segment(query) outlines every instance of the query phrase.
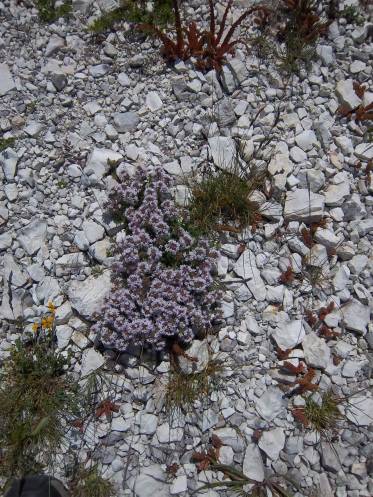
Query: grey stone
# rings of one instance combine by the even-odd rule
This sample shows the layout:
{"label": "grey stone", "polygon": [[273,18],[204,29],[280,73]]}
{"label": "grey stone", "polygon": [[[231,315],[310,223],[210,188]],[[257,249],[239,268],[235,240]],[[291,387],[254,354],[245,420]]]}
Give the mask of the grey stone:
{"label": "grey stone", "polygon": [[349,401],[346,407],[346,415],[349,420],[354,424],[358,426],[367,426],[372,423],[373,403],[373,398],[366,395],[361,395],[357,394],[359,395],[354,395],[349,398]]}
{"label": "grey stone", "polygon": [[157,427],[158,419],[154,414],[146,413],[142,413],[140,419],[140,432],[141,434],[152,435],[156,432]]}
{"label": "grey stone", "polygon": [[19,235],[18,240],[22,247],[27,253],[28,255],[32,255],[36,254],[39,250],[44,245],[46,241],[47,229],[47,224],[44,220],[36,219],[29,223],[29,225],[21,230]]}
{"label": "grey stone", "polygon": [[290,221],[301,221],[314,222],[319,220],[322,218],[324,211],[324,202],[325,204],[324,196],[314,193],[306,189],[298,189],[293,192],[287,192],[284,211],[285,220]]}
{"label": "grey stone", "polygon": [[56,326],[56,331],[57,345],[59,349],[63,349],[67,347],[70,341],[71,336],[73,332],[72,328],[66,325],[58,325],[60,326]]}
{"label": "grey stone", "polygon": [[336,88],[336,92],[337,96],[342,104],[346,106],[351,110],[357,107],[361,104],[361,99],[357,95],[353,87],[353,79],[348,79],[346,80],[342,80],[338,82]]}
{"label": "grey stone", "polygon": [[329,185],[325,192],[325,205],[332,207],[337,207],[342,205],[344,201],[345,197],[347,197],[350,193],[350,186],[348,180],[344,182],[339,184],[333,184]]}
{"label": "grey stone", "polygon": [[88,157],[86,165],[84,169],[85,174],[90,175],[94,174],[96,178],[100,179],[109,172],[111,165],[117,165],[123,158],[121,154],[110,149],[104,149],[94,148]]}
{"label": "grey stone", "polygon": [[92,276],[83,281],[74,280],[70,282],[70,286],[68,290],[68,294],[71,305],[79,314],[86,318],[91,318],[94,313],[99,311],[106,297],[109,293],[111,289],[110,275],[109,271],[104,271],[104,273],[96,278]]}
{"label": "grey stone", "polygon": [[218,102],[215,106],[213,112],[214,116],[220,127],[228,127],[236,121],[236,117],[234,111],[231,100],[228,98],[224,98]]}
{"label": "grey stone", "polygon": [[81,370],[81,375],[83,379],[85,377],[94,371],[95,371],[104,365],[105,361],[104,357],[99,352],[92,348],[91,348],[84,351],[82,355]]}
{"label": "grey stone", "polygon": [[318,144],[317,138],[315,132],[311,130],[305,130],[295,137],[295,141],[298,146],[304,151],[306,152],[310,150],[316,145]]}
{"label": "grey stone", "polygon": [[65,39],[61,37],[56,34],[52,34],[50,38],[46,47],[45,52],[45,56],[48,57],[52,55],[57,52],[60,48],[64,47],[65,43]]}
{"label": "grey stone", "polygon": [[2,167],[6,180],[10,181],[13,180],[17,170],[18,154],[12,149],[7,147],[0,155],[0,164]]}
{"label": "grey stone", "polygon": [[43,130],[44,129],[44,125],[42,123],[35,121],[30,121],[26,127],[24,129],[25,133],[34,138],[38,136]]}
{"label": "grey stone", "polygon": [[65,74],[61,73],[51,73],[50,75],[50,79],[54,86],[58,91],[61,91],[66,87],[67,83],[67,78]]}
{"label": "grey stone", "polygon": [[278,346],[283,350],[293,349],[297,345],[303,342],[305,335],[305,331],[302,320],[293,320],[279,323],[272,335]]}
{"label": "grey stone", "polygon": [[35,290],[36,298],[37,296],[38,301],[45,305],[56,300],[58,296],[60,296],[62,292],[57,279],[50,276],[46,276],[37,286]]}
{"label": "grey stone", "polygon": [[12,243],[12,237],[10,233],[8,232],[6,232],[0,235],[0,250],[4,250],[11,247]]}
{"label": "grey stone", "polygon": [[184,374],[190,374],[194,373],[201,372],[207,367],[209,360],[209,351],[207,342],[205,341],[194,340],[191,345],[186,352],[188,356],[196,360],[196,361],[188,359],[187,357],[179,356],[179,366],[181,370]]}
{"label": "grey stone", "polygon": [[304,352],[305,360],[308,365],[312,367],[324,369],[327,368],[330,362],[331,355],[329,347],[324,339],[319,338],[313,331],[305,336],[302,345]]}
{"label": "grey stone", "polygon": [[317,48],[317,52],[320,58],[324,63],[325,65],[329,65],[333,63],[334,59],[333,54],[333,50],[332,46],[328,45],[318,45]]}
{"label": "grey stone", "polygon": [[233,139],[229,137],[217,136],[211,137],[208,140],[209,147],[212,158],[216,166],[224,170],[230,170],[233,165],[236,153],[236,147],[235,143]]}
{"label": "grey stone", "polygon": [[274,428],[276,429],[265,431],[263,432],[259,440],[258,444],[261,450],[263,450],[267,455],[269,457],[273,460],[277,460],[279,456],[280,451],[284,448],[285,442],[285,431],[281,428]]}
{"label": "grey stone", "polygon": [[249,443],[246,448],[245,454],[243,462],[243,472],[245,476],[253,480],[260,482],[264,480],[265,475],[264,470],[264,466],[260,451],[257,445],[253,443]]}
{"label": "grey stone", "polygon": [[368,160],[366,161],[373,159],[373,144],[371,143],[361,143],[355,147],[354,153],[358,158],[364,160]]}
{"label": "grey stone", "polygon": [[110,66],[107,64],[98,64],[100,65],[90,66],[89,68],[89,72],[94,78],[98,78],[106,75],[110,70]]}
{"label": "grey stone", "polygon": [[11,73],[7,64],[4,63],[0,63],[0,97],[4,96],[7,93],[15,88],[15,84]]}
{"label": "grey stone", "polygon": [[365,306],[356,300],[353,300],[342,307],[341,310],[343,318],[343,323],[346,328],[356,332],[362,335],[366,333],[368,324],[370,320],[370,311],[368,306]]}
{"label": "grey stone", "polygon": [[85,236],[90,244],[92,244],[100,240],[104,237],[105,233],[105,229],[100,225],[93,221],[87,220],[85,220],[82,225],[82,226]]}
{"label": "grey stone", "polygon": [[249,249],[245,249],[235,264],[233,268],[234,272],[240,277],[246,280],[254,278],[260,276],[260,274],[257,268],[255,254]]}
{"label": "grey stone", "polygon": [[140,121],[139,117],[136,113],[129,111],[131,112],[114,113],[113,118],[115,127],[120,133],[124,133],[128,131],[132,131],[137,128]]}
{"label": "grey stone", "polygon": [[146,104],[149,109],[151,112],[155,112],[161,109],[163,105],[163,103],[157,92],[153,91],[152,91],[147,94],[146,99]]}
{"label": "grey stone", "polygon": [[141,468],[140,473],[136,477],[134,487],[134,492],[137,497],[152,497],[156,496],[163,497],[167,497],[170,495],[169,490],[169,486],[166,480],[166,476],[163,471],[160,465],[153,465]]}
{"label": "grey stone", "polygon": [[282,412],[285,407],[285,404],[281,390],[275,387],[270,387],[255,403],[255,407],[259,415],[264,419],[269,422],[278,416]]}

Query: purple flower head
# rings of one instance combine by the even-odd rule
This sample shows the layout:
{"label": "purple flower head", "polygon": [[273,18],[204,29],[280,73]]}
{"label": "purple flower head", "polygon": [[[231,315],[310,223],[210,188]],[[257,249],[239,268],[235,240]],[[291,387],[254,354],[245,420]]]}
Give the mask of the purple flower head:
{"label": "purple flower head", "polygon": [[217,304],[221,297],[215,289],[214,276],[216,252],[211,249],[207,240],[196,240],[185,230],[178,226],[181,213],[172,200],[171,189],[173,182],[169,174],[161,168],[157,168],[150,170],[139,168],[133,177],[123,174],[121,182],[114,190],[110,197],[110,208],[120,208],[125,222],[125,235],[118,238],[118,258],[113,268],[114,289],[106,301],[96,323],[93,328],[99,334],[104,345],[120,350],[125,350],[132,345],[138,345],[160,350],[165,347],[167,338],[171,338],[185,344],[193,340],[196,333],[211,327],[219,312]]}

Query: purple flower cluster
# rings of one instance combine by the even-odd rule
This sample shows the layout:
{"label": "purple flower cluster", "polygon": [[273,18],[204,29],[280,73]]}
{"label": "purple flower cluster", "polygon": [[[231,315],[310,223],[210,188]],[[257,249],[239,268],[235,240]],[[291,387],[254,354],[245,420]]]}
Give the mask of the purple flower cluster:
{"label": "purple flower cluster", "polygon": [[120,209],[126,228],[117,239],[118,259],[113,268],[114,287],[102,310],[94,329],[99,335],[104,345],[123,351],[131,345],[136,345],[161,350],[166,344],[167,337],[183,344],[190,342],[196,334],[209,328],[219,315],[218,304],[221,294],[216,288],[213,274],[217,252],[211,248],[207,240],[202,239],[196,240],[182,227],[181,214],[171,199],[172,178],[162,169],[156,168],[151,170],[139,169],[133,177],[124,175],[111,196],[110,203],[110,210]]}

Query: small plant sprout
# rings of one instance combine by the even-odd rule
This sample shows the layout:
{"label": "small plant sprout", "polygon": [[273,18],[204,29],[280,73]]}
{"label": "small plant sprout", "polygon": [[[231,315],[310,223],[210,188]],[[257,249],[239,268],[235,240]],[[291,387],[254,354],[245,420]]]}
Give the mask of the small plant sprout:
{"label": "small plant sprout", "polygon": [[7,138],[0,137],[0,152],[1,152],[7,148],[12,146],[15,143],[16,139],[15,137],[11,137]]}
{"label": "small plant sprout", "polygon": [[228,29],[227,20],[233,4],[233,0],[228,0],[222,19],[220,26],[217,26],[214,4],[213,0],[208,0],[209,8],[209,28],[205,29],[200,29],[194,21],[185,26],[183,24],[179,4],[179,0],[172,0],[175,23],[175,37],[173,38],[156,26],[148,24],[140,24],[139,28],[152,34],[159,38],[163,44],[162,53],[165,58],[168,62],[173,63],[178,59],[185,60],[192,58],[196,60],[195,64],[198,69],[207,71],[211,69],[215,69],[220,70],[228,54],[234,54],[235,47],[239,44],[247,44],[241,39],[234,39],[235,32],[249,16],[255,15],[254,23],[260,24],[267,15],[269,11],[266,7],[258,5],[245,10],[232,25]]}
{"label": "small plant sprout", "polygon": [[306,402],[304,407],[293,409],[293,416],[307,428],[310,428],[316,431],[322,435],[327,435],[328,433],[332,433],[338,428],[338,423],[343,417],[339,407],[342,401],[343,400],[329,391],[323,394],[320,402],[315,401],[312,396],[307,397]]}
{"label": "small plant sprout", "polygon": [[279,477],[273,476],[266,478],[263,482],[258,482],[246,476],[243,472],[232,465],[221,464],[219,461],[220,453],[220,449],[224,443],[214,434],[211,439],[211,444],[207,450],[192,453],[192,461],[196,463],[198,472],[207,470],[223,472],[224,477],[221,481],[215,482],[211,482],[201,486],[191,494],[193,496],[204,490],[223,488],[235,495],[242,497],[266,497],[270,495],[274,497],[291,497],[288,491],[287,487],[291,486],[298,490],[298,485],[286,476]]}
{"label": "small plant sprout", "polygon": [[56,0],[36,0],[36,5],[38,9],[39,13],[39,17],[42,21],[47,23],[51,23],[57,20],[58,18],[68,16],[71,12],[72,6],[70,0],[63,3],[58,6]]}

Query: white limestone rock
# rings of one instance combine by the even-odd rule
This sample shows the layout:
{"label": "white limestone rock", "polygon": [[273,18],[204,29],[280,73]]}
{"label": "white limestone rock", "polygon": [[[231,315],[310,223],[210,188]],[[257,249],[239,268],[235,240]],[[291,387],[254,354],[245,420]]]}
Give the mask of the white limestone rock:
{"label": "white limestone rock", "polygon": [[208,345],[206,341],[194,340],[191,345],[186,351],[188,355],[192,358],[196,359],[196,361],[192,361],[185,357],[181,356],[178,358],[179,366],[181,370],[184,374],[188,374],[197,373],[203,371],[207,367],[209,360],[210,355]]}
{"label": "white limestone rock", "polygon": [[373,143],[361,143],[355,147],[354,154],[360,159],[368,161],[369,160],[373,159]]}
{"label": "white limestone rock", "polygon": [[0,164],[3,170],[6,180],[9,181],[13,180],[16,174],[17,170],[18,156],[15,150],[9,147],[3,151],[0,155]]}
{"label": "white limestone rock", "polygon": [[245,249],[236,262],[233,268],[233,270],[237,275],[245,280],[255,278],[259,273],[257,268],[255,254],[249,249]]}
{"label": "white limestone rock", "polygon": [[352,300],[352,301],[343,306],[341,310],[343,317],[343,323],[346,328],[355,332],[362,335],[366,334],[367,329],[370,319],[370,311],[369,307],[362,304],[356,300]]}
{"label": "white limestone rock", "polygon": [[137,497],[170,497],[169,486],[166,480],[166,476],[163,471],[160,465],[151,465],[146,467],[141,468],[140,472],[136,477],[134,487],[134,492]]}
{"label": "white limestone rock", "polygon": [[258,482],[263,482],[265,475],[264,470],[264,466],[261,454],[259,449],[257,445],[253,443],[249,443],[246,448],[243,463],[243,472],[245,475],[247,477]]}
{"label": "white limestone rock", "polygon": [[336,90],[336,94],[341,104],[347,106],[350,110],[358,107],[361,103],[361,99],[357,95],[353,87],[353,79],[348,79],[346,80],[342,80],[337,83]]}
{"label": "white limestone rock", "polygon": [[45,244],[47,235],[47,222],[43,220],[39,219],[35,219],[29,223],[26,227],[21,230],[18,239],[19,243],[29,256],[36,254],[40,249]]}
{"label": "white limestone rock", "polygon": [[147,94],[146,99],[146,104],[148,108],[151,112],[155,112],[159,110],[163,107],[163,103],[158,93],[154,91],[151,91]]}
{"label": "white limestone rock", "polygon": [[293,320],[291,321],[286,321],[279,323],[272,336],[276,342],[278,346],[283,350],[293,349],[293,348],[304,341],[305,335],[305,331],[302,320]]}
{"label": "white limestone rock", "polygon": [[88,319],[91,318],[94,313],[99,311],[106,297],[109,293],[111,289],[110,272],[105,270],[103,274],[97,277],[90,276],[86,280],[82,281],[73,280],[70,282],[70,286],[68,290],[68,294],[71,305],[80,315]]}
{"label": "white limestone rock", "polygon": [[88,157],[86,165],[84,169],[84,173],[89,176],[94,175],[97,179],[101,179],[103,176],[109,172],[111,165],[117,165],[123,158],[121,154],[110,149],[94,148]]}
{"label": "white limestone rock", "polygon": [[82,379],[88,375],[92,372],[102,367],[105,362],[104,357],[99,352],[92,348],[89,348],[84,351],[82,355],[81,369],[81,373]]}
{"label": "white limestone rock", "polygon": [[233,163],[236,153],[236,147],[235,143],[233,139],[229,137],[217,136],[209,137],[208,141],[210,152],[213,160],[216,166],[224,170],[228,170],[232,168]]}
{"label": "white limestone rock", "polygon": [[279,388],[273,387],[269,387],[266,391],[255,403],[255,407],[260,417],[269,422],[278,417],[285,407],[285,403],[284,401],[283,394]]}
{"label": "white limestone rock", "polygon": [[15,88],[15,84],[11,73],[8,65],[4,63],[0,63],[0,97],[4,96],[7,93],[11,90]]}
{"label": "white limestone rock", "polygon": [[299,189],[287,192],[286,196],[284,212],[284,217],[286,221],[298,221],[315,222],[320,220],[323,217],[325,200],[323,195],[317,194],[305,189]]}
{"label": "white limestone rock", "polygon": [[259,440],[258,444],[261,450],[262,450],[266,453],[268,457],[275,461],[278,459],[280,451],[284,448],[285,442],[285,431],[281,428],[274,428],[276,429],[265,431],[263,432]]}
{"label": "white limestone rock", "polygon": [[299,134],[295,137],[295,141],[298,146],[299,147],[305,152],[310,151],[314,146],[319,144],[318,143],[317,138],[315,132],[312,130],[305,130]]}
{"label": "white limestone rock", "polygon": [[137,114],[131,111],[127,112],[116,113],[113,115],[114,123],[115,127],[119,133],[124,133],[128,131],[132,131],[136,129],[138,124],[139,124],[140,120]]}
{"label": "white limestone rock", "polygon": [[358,426],[367,426],[372,423],[373,403],[373,398],[366,395],[361,395],[357,394],[350,397],[346,409],[346,415],[349,420],[354,424]]}
{"label": "white limestone rock", "polygon": [[324,339],[319,338],[314,332],[312,332],[306,335],[302,343],[303,350],[306,363],[311,367],[323,369],[327,368],[330,362],[331,355],[329,346],[327,344]]}

